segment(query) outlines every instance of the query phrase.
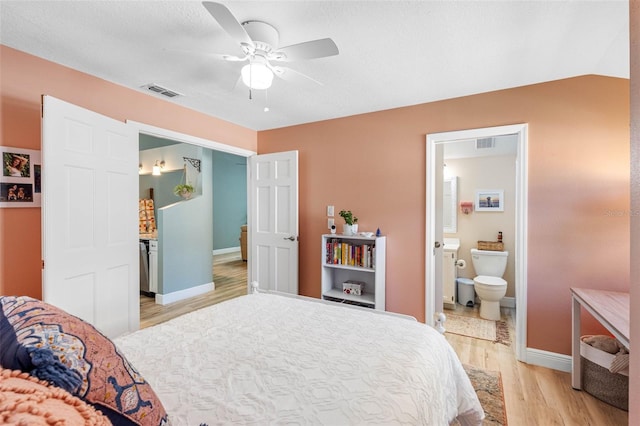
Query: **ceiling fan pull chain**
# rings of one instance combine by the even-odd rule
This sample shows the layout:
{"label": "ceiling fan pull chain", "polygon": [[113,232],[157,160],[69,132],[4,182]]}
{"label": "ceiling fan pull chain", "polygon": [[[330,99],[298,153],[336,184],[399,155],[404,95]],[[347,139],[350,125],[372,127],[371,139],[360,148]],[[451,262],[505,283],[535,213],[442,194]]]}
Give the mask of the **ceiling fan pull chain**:
{"label": "ceiling fan pull chain", "polygon": [[252,61],[252,57],[250,57],[249,60],[249,100],[252,100],[252,95],[253,81],[252,77],[253,73]]}

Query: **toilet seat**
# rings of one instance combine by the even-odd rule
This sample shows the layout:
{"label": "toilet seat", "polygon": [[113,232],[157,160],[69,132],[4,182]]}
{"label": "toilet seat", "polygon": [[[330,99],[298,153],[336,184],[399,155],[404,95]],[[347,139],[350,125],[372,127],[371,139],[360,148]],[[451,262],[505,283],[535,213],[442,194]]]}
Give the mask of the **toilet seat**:
{"label": "toilet seat", "polygon": [[502,286],[507,284],[507,282],[503,279],[499,277],[487,276],[482,276],[482,275],[474,278],[474,282],[478,284],[480,284],[488,286]]}

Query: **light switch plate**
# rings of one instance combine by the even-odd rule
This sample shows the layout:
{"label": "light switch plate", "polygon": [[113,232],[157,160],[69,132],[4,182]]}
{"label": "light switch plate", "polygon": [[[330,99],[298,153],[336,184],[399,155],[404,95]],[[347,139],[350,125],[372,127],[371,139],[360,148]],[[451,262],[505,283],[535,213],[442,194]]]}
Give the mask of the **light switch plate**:
{"label": "light switch plate", "polygon": [[330,228],[331,230],[331,228],[335,223],[333,218],[328,218],[327,226],[329,230]]}
{"label": "light switch plate", "polygon": [[334,216],[334,206],[332,205],[328,205],[327,208],[327,216],[332,217]]}

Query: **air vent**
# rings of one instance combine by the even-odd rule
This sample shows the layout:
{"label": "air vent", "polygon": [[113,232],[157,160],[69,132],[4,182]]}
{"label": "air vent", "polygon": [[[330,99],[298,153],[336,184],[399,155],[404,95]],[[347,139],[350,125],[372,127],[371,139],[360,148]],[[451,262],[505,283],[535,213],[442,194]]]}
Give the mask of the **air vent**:
{"label": "air vent", "polygon": [[494,148],[495,146],[495,138],[491,137],[487,138],[484,138],[476,139],[476,149],[481,149]]}
{"label": "air vent", "polygon": [[155,84],[148,84],[144,86],[142,86],[142,87],[151,91],[167,97],[172,98],[180,96],[184,96],[183,95],[177,92]]}

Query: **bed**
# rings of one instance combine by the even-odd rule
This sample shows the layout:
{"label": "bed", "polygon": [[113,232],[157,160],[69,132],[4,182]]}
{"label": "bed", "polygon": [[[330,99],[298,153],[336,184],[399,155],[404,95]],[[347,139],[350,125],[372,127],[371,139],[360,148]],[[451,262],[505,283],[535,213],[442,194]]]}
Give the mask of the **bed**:
{"label": "bed", "polygon": [[[125,413],[134,424],[189,425],[249,424],[253,425],[274,424],[347,425],[367,424],[447,425],[454,422],[464,425],[481,425],[484,414],[476,394],[456,354],[442,335],[430,327],[405,317],[305,298],[258,292],[195,311],[164,323],[128,334],[100,344],[114,348],[135,386],[123,386],[124,379],[114,380],[121,389],[135,389],[137,393],[111,403],[93,404],[99,408],[108,405],[112,408],[129,403],[131,412],[144,408],[145,415],[136,417]],[[94,370],[111,369],[114,364],[92,366]],[[148,405],[154,405],[163,412],[156,416]],[[3,305],[9,323],[14,315]],[[110,371],[102,381],[108,385]],[[146,386],[150,393],[143,394]]]}

